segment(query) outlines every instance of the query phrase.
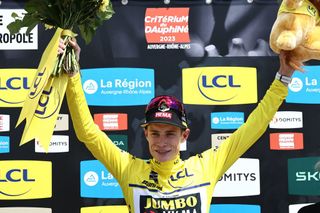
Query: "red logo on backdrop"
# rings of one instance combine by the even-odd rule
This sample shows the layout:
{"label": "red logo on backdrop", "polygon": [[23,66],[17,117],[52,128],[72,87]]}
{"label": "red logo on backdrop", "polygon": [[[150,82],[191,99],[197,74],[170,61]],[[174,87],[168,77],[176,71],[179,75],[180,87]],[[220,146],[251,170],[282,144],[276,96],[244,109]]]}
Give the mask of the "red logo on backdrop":
{"label": "red logo on backdrop", "polygon": [[190,43],[188,22],[189,18],[189,8],[147,8],[145,16],[145,31],[146,39],[148,43]]}
{"label": "red logo on backdrop", "polygon": [[289,132],[285,133],[271,133],[270,136],[270,149],[273,150],[300,150],[304,148],[303,137],[303,133],[296,133]]}
{"label": "red logo on backdrop", "polygon": [[0,130],[3,130],[4,128],[4,120],[3,116],[0,115]]}
{"label": "red logo on backdrop", "polygon": [[127,130],[128,128],[128,121],[127,114],[123,113],[107,113],[103,114],[94,114],[94,121],[99,127],[102,130],[116,131],[117,130]]}

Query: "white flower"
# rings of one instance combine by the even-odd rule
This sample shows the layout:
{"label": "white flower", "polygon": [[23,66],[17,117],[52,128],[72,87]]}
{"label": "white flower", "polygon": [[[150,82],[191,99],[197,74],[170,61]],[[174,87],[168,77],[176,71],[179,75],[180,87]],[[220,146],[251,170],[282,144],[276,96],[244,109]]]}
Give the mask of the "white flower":
{"label": "white flower", "polygon": [[109,1],[111,0],[103,0],[101,3],[100,7],[99,8],[100,10],[104,12],[105,11],[106,11],[108,4],[109,6]]}

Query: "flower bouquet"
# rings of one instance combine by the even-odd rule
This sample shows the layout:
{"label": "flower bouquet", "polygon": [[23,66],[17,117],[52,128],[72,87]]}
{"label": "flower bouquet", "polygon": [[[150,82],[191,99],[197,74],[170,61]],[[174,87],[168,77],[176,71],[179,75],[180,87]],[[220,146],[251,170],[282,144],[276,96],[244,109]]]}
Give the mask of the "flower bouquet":
{"label": "flower bouquet", "polygon": [[[38,68],[21,111],[17,124],[18,125],[26,118],[26,123],[20,144],[21,145],[35,138],[39,141],[43,148],[48,151],[50,141],[65,92],[68,80],[67,74],[75,72],[79,72],[79,66],[73,48],[68,46],[68,42],[79,34],[87,44],[91,41],[97,28],[106,20],[110,19],[114,13],[110,0],[29,0],[25,5],[25,9],[26,13],[21,17],[15,13],[11,13],[14,21],[7,26],[11,34],[17,33],[22,28],[27,27],[27,33],[30,33],[33,28],[40,24],[44,24],[47,29],[55,28],[56,32],[42,55]],[[66,46],[65,53],[58,55],[58,47],[60,38],[62,38]]]}

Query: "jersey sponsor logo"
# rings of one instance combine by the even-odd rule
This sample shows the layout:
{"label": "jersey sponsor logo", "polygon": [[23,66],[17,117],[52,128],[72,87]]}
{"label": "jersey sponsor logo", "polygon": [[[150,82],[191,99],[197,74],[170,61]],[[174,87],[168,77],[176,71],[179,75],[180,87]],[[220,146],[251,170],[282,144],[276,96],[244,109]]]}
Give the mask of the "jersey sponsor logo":
{"label": "jersey sponsor logo", "polygon": [[217,134],[211,134],[211,144],[213,149],[218,149],[220,146],[232,133],[219,133]]}
{"label": "jersey sponsor logo", "polygon": [[172,191],[168,191],[164,192],[151,190],[139,186],[134,184],[129,184],[129,187],[132,187],[133,192],[134,206],[134,212],[153,212],[170,213],[175,212],[179,213],[196,212],[208,212],[207,205],[206,185],[209,185],[209,182],[204,184],[196,185],[183,189]]}
{"label": "jersey sponsor logo", "polygon": [[82,161],[80,164],[80,191],[81,197],[98,198],[123,198],[122,191],[118,182],[106,168],[97,160],[90,160],[88,161]]}
{"label": "jersey sponsor logo", "polygon": [[183,92],[183,102],[186,104],[217,105],[229,105],[238,104],[257,103],[257,89],[256,68],[244,67],[199,67],[197,68],[187,68],[182,70]]}
{"label": "jersey sponsor logo", "polygon": [[0,199],[7,200],[35,199],[44,198],[50,198],[52,194],[52,166],[51,162],[41,161],[25,161],[13,160],[11,161],[0,161],[0,181],[1,185],[0,194]]}
{"label": "jersey sponsor logo", "polygon": [[247,196],[260,195],[260,174],[259,159],[240,158],[231,166],[219,180],[215,188],[213,196],[216,197],[232,197]]}
{"label": "jersey sponsor logo", "polygon": [[319,104],[320,102],[320,86],[318,70],[319,70],[320,66],[304,66],[304,68],[307,72],[302,73],[298,72],[294,73],[292,79],[291,83],[289,85],[289,90],[288,95],[286,98],[286,102],[289,103],[298,103],[315,104]]}
{"label": "jersey sponsor logo", "polygon": [[293,204],[289,205],[289,213],[298,213],[298,212],[301,208],[305,206],[311,205],[314,203],[303,203],[299,204]]}
{"label": "jersey sponsor logo", "polygon": [[128,136],[126,135],[109,135],[108,133],[108,136],[114,144],[122,150],[127,151],[128,151]]}
{"label": "jersey sponsor logo", "polygon": [[253,205],[235,204],[214,204],[210,206],[210,212],[227,213],[235,213],[239,212],[248,213],[261,213],[261,207],[258,205]]}
{"label": "jersey sponsor logo", "polygon": [[69,130],[69,115],[67,114],[59,114],[57,118],[56,125],[55,123],[54,131],[64,131]]}
{"label": "jersey sponsor logo", "polygon": [[121,205],[112,205],[110,206],[101,206],[89,207],[85,207],[81,208],[80,213],[108,213],[112,212],[119,213],[129,213],[128,208],[127,206]]}
{"label": "jersey sponsor logo", "polygon": [[189,174],[187,168],[183,168],[185,169],[183,170],[178,171],[175,175],[171,175],[170,178],[171,181],[177,181],[182,178],[185,178],[194,176],[194,174],[190,173]]}
{"label": "jersey sponsor logo", "polygon": [[158,184],[158,182],[153,182],[146,180],[144,180],[140,183],[144,185],[149,189],[156,189],[161,191],[163,190],[163,186]]}
{"label": "jersey sponsor logo", "polygon": [[143,209],[143,212],[147,212],[149,213],[153,212],[158,213],[158,212],[165,213],[169,213],[173,212],[177,213],[188,212],[201,212],[201,202],[200,195],[201,194],[197,193],[195,194],[191,194],[174,198],[156,198],[149,196],[141,196],[140,199],[140,209]]}
{"label": "jersey sponsor logo", "polygon": [[0,213],[52,213],[52,212],[51,208],[47,208],[33,207],[5,207],[1,208],[0,206]]}
{"label": "jersey sponsor logo", "polygon": [[39,139],[35,139],[35,152],[38,153],[62,153],[69,152],[69,136],[67,135],[53,135],[50,140],[49,147],[49,148],[47,151],[43,148],[38,140]]}
{"label": "jersey sponsor logo", "polygon": [[296,158],[288,159],[288,190],[290,195],[299,195],[312,196],[316,196],[320,195],[320,188],[318,187],[320,182],[320,157],[307,157],[305,158]]}
{"label": "jersey sponsor logo", "polygon": [[120,130],[127,130],[128,128],[128,117],[126,113],[105,113],[103,114],[94,114],[94,122],[98,125],[101,130],[113,131]]}
{"label": "jersey sponsor logo", "polygon": [[30,33],[26,33],[27,28],[22,28],[19,32],[14,34],[10,34],[9,30],[7,28],[8,24],[15,20],[14,19],[11,14],[13,13],[13,12],[17,14],[21,17],[23,17],[26,12],[25,10],[21,9],[0,9],[0,50],[33,50],[38,49],[38,29],[36,26]]}
{"label": "jersey sponsor logo", "polygon": [[156,112],[154,117],[157,118],[164,118],[171,119],[172,117],[172,113],[168,112]]}
{"label": "jersey sponsor logo", "polygon": [[242,112],[220,112],[216,113],[211,113],[211,129],[236,129],[241,126],[244,122],[244,113]]}
{"label": "jersey sponsor logo", "polygon": [[303,121],[302,112],[298,111],[277,111],[275,115],[272,120],[269,124],[269,128],[282,129],[303,128]]}
{"label": "jersey sponsor logo", "polygon": [[10,115],[8,115],[0,114],[0,132],[6,132],[10,130]]}
{"label": "jersey sponsor logo", "polygon": [[[173,188],[177,189],[189,186],[193,183],[192,179],[189,178],[194,176],[194,174],[187,171],[189,170],[187,168],[183,168],[185,169],[179,171],[175,174],[170,176],[169,180],[168,181],[169,185]],[[185,179],[184,181],[180,182],[181,179]]]}
{"label": "jersey sponsor logo", "polygon": [[154,69],[132,68],[100,68],[98,69],[81,69],[82,77],[83,87],[88,105],[95,106],[121,106],[144,105],[148,103],[154,96],[155,92],[154,75]]}
{"label": "jersey sponsor logo", "polygon": [[9,153],[10,151],[10,137],[8,136],[0,136],[0,153]]}
{"label": "jersey sponsor logo", "polygon": [[0,69],[0,107],[22,107],[33,79],[35,74],[36,74],[36,69]]}
{"label": "jersey sponsor logo", "polygon": [[286,133],[271,133],[270,136],[270,149],[273,150],[300,150],[304,148],[303,133],[288,132]]}

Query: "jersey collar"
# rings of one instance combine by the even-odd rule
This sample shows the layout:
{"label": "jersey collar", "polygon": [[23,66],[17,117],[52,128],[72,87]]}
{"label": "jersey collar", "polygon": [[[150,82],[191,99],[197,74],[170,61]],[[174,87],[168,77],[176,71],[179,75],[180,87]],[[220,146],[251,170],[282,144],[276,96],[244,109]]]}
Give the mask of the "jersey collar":
{"label": "jersey collar", "polygon": [[161,162],[160,162],[153,158],[151,161],[152,168],[158,173],[161,174],[165,175],[168,174],[168,175],[176,172],[183,167],[183,162],[180,158],[180,155],[177,155],[175,159],[169,161]]}

